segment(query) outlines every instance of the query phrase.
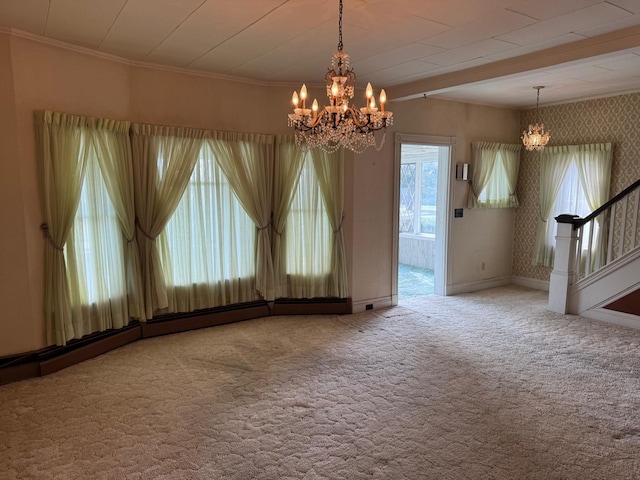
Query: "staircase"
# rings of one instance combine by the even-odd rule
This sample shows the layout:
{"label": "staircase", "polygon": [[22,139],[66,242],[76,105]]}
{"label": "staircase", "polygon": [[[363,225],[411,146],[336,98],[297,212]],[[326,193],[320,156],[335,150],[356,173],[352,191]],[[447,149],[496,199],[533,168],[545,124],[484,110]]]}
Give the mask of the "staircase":
{"label": "staircase", "polygon": [[[560,313],[570,313],[633,327],[640,328],[640,310],[635,308],[635,301],[629,300],[640,295],[640,203],[640,179],[584,219],[571,215],[557,216],[558,229],[554,267],[550,280],[549,308]],[[631,305],[634,307],[621,309],[617,305]]]}

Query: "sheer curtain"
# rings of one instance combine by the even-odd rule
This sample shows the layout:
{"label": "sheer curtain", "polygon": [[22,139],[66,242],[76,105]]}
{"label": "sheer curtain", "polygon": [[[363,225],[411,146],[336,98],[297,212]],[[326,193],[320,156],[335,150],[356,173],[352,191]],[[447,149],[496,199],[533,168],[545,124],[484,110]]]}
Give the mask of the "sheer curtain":
{"label": "sheer curtain", "polygon": [[345,298],[348,294],[344,240],[342,227],[344,218],[344,185],[343,177],[344,171],[342,150],[329,154],[319,149],[313,149],[311,153],[315,172],[322,195],[322,198],[332,231],[332,239],[330,269],[327,295],[341,298]]}
{"label": "sheer curtain", "polygon": [[89,152],[89,146],[85,133],[86,120],[82,117],[46,111],[37,111],[35,115],[37,149],[42,179],[45,222],[42,227],[47,239],[45,250],[45,293],[44,297],[47,338],[48,344],[65,345],[67,341],[75,337],[75,332],[72,322],[70,295],[64,253],[64,249],[70,233],[79,201]]}
{"label": "sheer curtain", "polygon": [[521,144],[510,144],[475,142],[472,145],[472,156],[473,160],[472,173],[472,180],[470,186],[468,202],[468,208],[511,208],[519,205],[515,192],[519,168]]}
{"label": "sheer curtain", "polygon": [[89,333],[125,326],[131,317],[138,317],[142,312],[139,271],[133,240],[133,203],[129,135],[129,123],[48,112],[36,112],[37,143],[43,181],[45,208],[45,222],[43,229],[48,240],[45,252],[45,316],[47,320],[47,339],[49,344],[63,345],[71,339],[81,337]]}
{"label": "sheer curtain", "polygon": [[501,206],[505,208],[515,207],[519,205],[519,202],[516,195],[516,191],[520,162],[520,153],[522,148],[522,144],[502,144],[502,148],[500,150],[503,168],[506,174],[506,181],[508,198]]}
{"label": "sheer curtain", "polygon": [[133,318],[145,319],[145,313],[143,299],[143,288],[137,239],[135,233],[135,213],[133,179],[133,165],[131,153],[131,145],[129,133],[130,127],[129,122],[117,122],[110,120],[100,120],[97,129],[93,131],[94,144],[103,179],[121,229],[124,241],[123,248],[123,258],[127,291],[127,297],[128,315]]}
{"label": "sheer curtain", "polygon": [[287,296],[293,298],[309,298],[335,296],[329,291],[329,278],[331,271],[332,238],[333,234],[329,216],[325,208],[319,183],[310,154],[306,154],[286,222],[283,242],[286,247],[286,264]]}
{"label": "sheer curtain", "polygon": [[273,184],[272,253],[274,272],[274,293],[276,298],[289,297],[286,266],[286,255],[287,247],[285,229],[293,200],[298,188],[301,172],[305,157],[305,152],[301,149],[296,147],[294,136],[277,136],[275,140],[275,152],[273,178]]}
{"label": "sheer curtain", "polygon": [[[579,145],[576,161],[579,176],[590,211],[594,211],[608,200],[611,180],[611,167],[613,156],[613,150],[611,142],[603,144],[595,144]],[[592,269],[598,268],[604,264],[606,260],[604,256],[606,249],[600,248],[606,240],[606,229],[601,226],[599,216],[596,220],[597,231],[595,236],[593,250],[601,254],[592,258]]]}
{"label": "sheer curtain", "polygon": [[549,218],[552,208],[560,190],[564,178],[571,163],[575,148],[570,146],[550,146],[541,151],[540,166],[540,175],[539,218],[536,231],[536,237],[534,245],[533,264],[541,266],[553,266],[554,247],[546,241],[546,234],[547,228],[554,220]]}
{"label": "sheer curtain", "polygon": [[266,300],[274,300],[274,273],[271,252],[271,204],[273,185],[273,171],[274,157],[272,136],[253,134],[216,132],[207,141],[211,147],[216,160],[225,174],[236,196],[255,225],[257,232],[255,251],[255,289]]}
{"label": "sheer curtain", "polygon": [[235,195],[208,142],[204,142],[192,175],[178,206],[158,239],[164,276],[167,287],[168,312],[189,312],[195,310],[256,300],[259,296],[255,289],[256,227]]}
{"label": "sheer curtain", "polygon": [[198,129],[140,124],[132,124],[131,140],[134,171],[134,186],[136,218],[138,227],[137,236],[140,252],[140,258],[144,289],[144,301],[146,312],[146,318],[152,318],[154,310],[168,308],[168,301],[165,281],[156,240],[165,227],[179,203],[188,183],[199,154],[205,131]]}
{"label": "sheer curtain", "polygon": [[473,161],[468,203],[468,208],[478,208],[478,197],[486,187],[491,177],[498,154],[497,144],[478,142],[472,143],[472,157]]}

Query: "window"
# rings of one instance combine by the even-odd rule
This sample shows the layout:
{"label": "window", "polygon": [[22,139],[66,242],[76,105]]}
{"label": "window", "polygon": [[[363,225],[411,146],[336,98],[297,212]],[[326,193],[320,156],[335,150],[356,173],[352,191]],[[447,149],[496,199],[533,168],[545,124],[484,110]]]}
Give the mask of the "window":
{"label": "window", "polygon": [[217,163],[211,149],[204,143],[186,189],[177,208],[160,237],[162,265],[169,294],[170,311],[189,311],[215,306],[250,301],[256,298],[252,288],[255,271],[255,252],[256,230],[255,225],[233,193],[228,181]]}
{"label": "window", "polygon": [[125,299],[127,292],[123,248],[123,239],[115,210],[108,194],[95,152],[91,149],[87,159],[87,164],[79,203],[65,251],[65,260],[69,275],[75,276],[73,284],[77,285],[77,289],[72,289],[72,304],[86,308],[101,308],[111,302],[115,305],[118,299]]}
{"label": "window", "polygon": [[[557,226],[554,218],[561,214],[570,214],[584,217],[607,201],[609,189],[612,153],[611,144],[591,144],[586,145],[546,147],[541,156],[540,195],[540,216],[534,248],[533,265],[552,267],[554,259],[555,241]],[[593,234],[592,254],[602,245],[601,230],[596,222],[592,233],[586,225],[583,234],[587,239]],[[582,247],[584,253],[588,248],[589,242],[583,242]]]}
{"label": "window", "polygon": [[472,147],[473,165],[468,204],[468,208],[508,208],[517,206],[518,202],[515,192],[518,173],[521,145],[517,145],[493,143],[473,142]]}
{"label": "window", "polygon": [[403,144],[401,154],[402,162],[400,168],[400,233],[416,235],[435,235],[436,227],[436,215],[438,168],[439,147],[433,146]]}
{"label": "window", "polygon": [[[343,156],[309,153],[298,183],[300,161],[293,138],[279,140],[280,153],[275,153],[273,136],[210,131],[115,121],[41,111],[36,113],[38,159],[42,168],[45,221],[42,227],[45,237],[45,310],[48,343],[61,345],[95,331],[124,327],[131,318],[150,319],[157,313],[183,312],[262,299],[269,301],[284,294],[299,298],[348,296],[342,232],[343,202]],[[274,226],[274,177],[278,178],[281,218],[277,230]],[[297,164],[295,170],[278,170],[273,157],[284,154],[278,165]],[[276,286],[274,265],[277,257],[279,281]]]}
{"label": "window", "polygon": [[502,160],[502,156],[500,152],[498,152],[496,161],[488,181],[483,189],[478,196],[478,201],[479,205],[487,207],[496,204],[502,200],[509,198],[509,193],[507,176]]}
{"label": "window", "polygon": [[47,341],[51,344],[65,345],[68,341],[91,333],[126,326],[131,318],[139,318],[142,311],[139,266],[133,259],[136,250],[131,179],[129,123],[40,111],[35,114],[38,136],[39,158],[44,180],[45,223],[43,227],[46,236],[44,309],[47,322]]}
{"label": "window", "polygon": [[331,270],[331,259],[332,231],[310,155],[306,155],[301,171],[297,189],[293,198],[286,225],[286,271],[289,278],[289,290],[290,296],[298,298],[309,298],[326,296],[326,279]]}

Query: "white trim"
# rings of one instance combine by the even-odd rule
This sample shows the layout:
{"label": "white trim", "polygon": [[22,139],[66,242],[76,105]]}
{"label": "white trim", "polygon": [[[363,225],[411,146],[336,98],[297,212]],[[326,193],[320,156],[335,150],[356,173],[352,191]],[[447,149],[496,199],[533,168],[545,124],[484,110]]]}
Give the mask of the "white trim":
{"label": "white trim", "polygon": [[549,281],[540,280],[526,277],[512,276],[510,281],[515,285],[536,289],[538,290],[549,291]]}
{"label": "white trim", "polygon": [[585,278],[578,281],[571,287],[571,293],[575,293],[590,286],[611,274],[611,272],[615,271],[640,258],[640,247],[611,262]]}
{"label": "white trim", "polygon": [[488,289],[512,284],[512,276],[502,276],[473,282],[468,282],[452,285],[447,285],[446,288],[445,295],[455,295]]}
{"label": "white trim", "polygon": [[580,316],[591,319],[605,322],[640,330],[640,316],[630,314],[602,308],[596,308],[580,313]]}
{"label": "white trim", "polygon": [[448,162],[438,161],[438,189],[436,227],[436,250],[434,270],[436,275],[435,282],[435,293],[441,295],[447,295],[447,282],[451,275],[451,263],[448,258],[451,233],[450,211],[451,205],[451,194],[454,180],[451,174],[451,167],[456,158],[455,154],[456,137],[448,136],[437,136],[395,133],[395,142],[393,198],[393,207],[391,287],[393,305],[397,305],[398,293],[398,261],[399,239],[399,205],[401,149],[402,143],[441,146],[449,147]]}
{"label": "white trim", "polygon": [[640,279],[638,275],[638,267],[640,263],[640,247],[638,249],[612,262],[588,277],[573,285],[569,291],[569,313],[579,314],[602,307],[625,296],[640,286]]}

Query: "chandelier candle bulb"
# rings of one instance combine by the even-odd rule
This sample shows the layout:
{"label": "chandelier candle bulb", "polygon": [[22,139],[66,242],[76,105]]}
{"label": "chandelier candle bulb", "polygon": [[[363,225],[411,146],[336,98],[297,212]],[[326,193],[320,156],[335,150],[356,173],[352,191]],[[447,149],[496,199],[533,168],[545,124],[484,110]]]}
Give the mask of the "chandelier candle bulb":
{"label": "chandelier candle bulb", "polygon": [[292,98],[292,102],[295,110],[297,107],[298,109],[299,99],[297,91],[294,91]]}
{"label": "chandelier candle bulb", "polygon": [[305,103],[307,96],[307,89],[306,84],[303,84],[300,91],[300,98],[302,101],[302,108],[305,109]]}
{"label": "chandelier candle bulb", "polygon": [[312,105],[313,119],[315,121],[317,117],[318,108],[318,103],[316,99],[315,98]]}
{"label": "chandelier candle bulb", "polygon": [[379,99],[381,112],[383,113],[385,112],[386,94],[385,90],[383,88],[380,93]]}

